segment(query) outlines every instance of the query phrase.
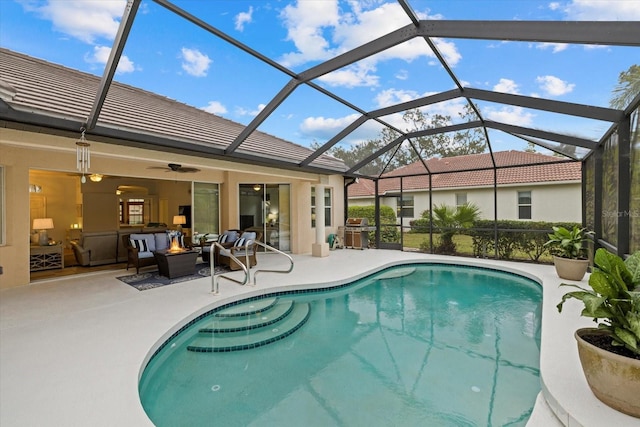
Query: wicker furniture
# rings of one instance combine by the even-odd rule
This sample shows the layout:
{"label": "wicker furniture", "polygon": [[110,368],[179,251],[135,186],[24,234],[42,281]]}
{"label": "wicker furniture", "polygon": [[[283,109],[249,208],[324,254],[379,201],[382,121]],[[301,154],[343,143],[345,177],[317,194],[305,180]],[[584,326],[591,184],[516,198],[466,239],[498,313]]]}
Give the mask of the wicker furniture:
{"label": "wicker furniture", "polygon": [[243,265],[246,261],[247,254],[249,258],[249,268],[257,265],[256,255],[258,246],[255,242],[257,241],[261,241],[262,236],[262,232],[251,232],[245,231],[240,238],[236,240],[233,246],[227,249],[222,249],[219,251],[218,258],[219,264],[228,266],[232,270],[238,270],[242,268],[230,255],[232,255],[237,258]]}
{"label": "wicker furniture", "polygon": [[169,278],[173,278],[187,275],[194,274],[195,270],[196,261],[199,254],[197,250],[182,250],[178,251],[162,250],[153,253],[158,265],[159,274]]}
{"label": "wicker furniture", "polygon": [[[217,242],[225,248],[229,248],[233,246],[235,241],[237,240],[242,233],[240,229],[230,229],[225,231],[218,236]],[[201,250],[202,258],[203,262],[210,262],[210,256],[211,246],[212,242],[205,242],[201,244]],[[216,246],[214,246],[214,255],[215,265],[219,264],[219,248]]]}

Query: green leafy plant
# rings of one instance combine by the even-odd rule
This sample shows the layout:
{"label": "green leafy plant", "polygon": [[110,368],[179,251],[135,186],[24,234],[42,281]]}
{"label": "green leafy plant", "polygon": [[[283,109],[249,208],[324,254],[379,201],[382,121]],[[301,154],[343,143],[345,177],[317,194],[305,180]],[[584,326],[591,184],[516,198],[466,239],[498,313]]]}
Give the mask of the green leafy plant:
{"label": "green leafy plant", "polygon": [[207,236],[211,233],[206,233],[198,236],[199,242],[199,243],[201,246],[205,244],[207,241]]}
{"label": "green leafy plant", "polygon": [[624,261],[619,257],[602,248],[597,250],[594,258],[595,268],[589,279],[590,290],[571,284],[560,284],[564,286],[577,288],[580,290],[566,293],[557,307],[561,313],[563,305],[568,299],[573,298],[582,301],[584,305],[581,315],[585,317],[593,318],[599,329],[607,330],[612,339],[612,346],[623,346],[634,353],[640,355],[640,251],[635,252],[632,256]]}
{"label": "green leafy plant", "polygon": [[553,233],[548,234],[549,239],[545,244],[545,246],[549,246],[552,254],[565,258],[576,259],[585,258],[586,248],[584,244],[588,236],[594,233],[586,231],[586,228],[579,228],[578,226],[574,226],[571,230],[561,226],[553,226]]}
{"label": "green leafy plant", "polygon": [[475,221],[479,219],[480,215],[480,211],[479,207],[469,202],[456,207],[448,206],[444,204],[434,206],[433,211],[433,223],[440,233],[440,242],[435,252],[453,254],[456,252],[456,246],[453,240],[453,236],[463,230],[472,227]]}

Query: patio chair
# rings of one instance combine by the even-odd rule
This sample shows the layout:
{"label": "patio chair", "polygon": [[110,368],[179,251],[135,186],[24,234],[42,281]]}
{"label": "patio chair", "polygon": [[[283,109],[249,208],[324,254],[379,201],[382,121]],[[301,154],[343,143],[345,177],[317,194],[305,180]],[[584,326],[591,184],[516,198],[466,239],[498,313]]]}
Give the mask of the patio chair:
{"label": "patio chair", "polygon": [[232,255],[236,258],[243,264],[246,262],[246,255],[249,255],[249,268],[257,265],[256,255],[258,245],[254,242],[261,241],[262,236],[262,232],[252,232],[246,231],[235,241],[233,246],[227,249],[220,249],[218,256],[219,264],[228,266],[232,270],[238,270],[242,268],[230,255]]}
{"label": "patio chair", "polygon": [[[225,231],[218,236],[217,242],[226,248],[231,248],[242,233],[240,229],[230,229]],[[211,242],[205,242],[201,244],[201,250],[202,258],[203,262],[210,262]],[[214,259],[216,264],[219,264],[218,252],[218,248],[214,246]]]}

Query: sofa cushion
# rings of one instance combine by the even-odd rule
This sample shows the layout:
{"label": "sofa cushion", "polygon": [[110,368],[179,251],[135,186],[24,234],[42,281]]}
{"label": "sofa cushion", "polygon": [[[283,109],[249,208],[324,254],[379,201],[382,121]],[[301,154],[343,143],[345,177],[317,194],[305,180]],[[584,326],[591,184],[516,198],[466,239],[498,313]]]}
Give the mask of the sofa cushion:
{"label": "sofa cushion", "polygon": [[220,243],[231,243],[235,242],[238,238],[238,232],[234,230],[226,230],[220,237],[218,241]]}
{"label": "sofa cushion", "polygon": [[135,246],[134,241],[139,240],[144,240],[146,243],[147,247],[147,251],[152,252],[156,250],[155,238],[153,234],[146,234],[142,233],[140,234],[131,234],[129,238],[131,242],[131,244]]}
{"label": "sofa cushion", "polygon": [[132,246],[138,250],[140,252],[147,252],[148,250],[147,241],[144,239],[132,239],[131,242]]}
{"label": "sofa cushion", "polygon": [[145,252],[140,252],[138,253],[138,257],[139,259],[144,258],[150,258],[154,257],[154,256],[153,252],[147,251],[143,251]]}
{"label": "sofa cushion", "polygon": [[155,243],[155,250],[165,250],[169,248],[170,246],[170,238],[168,233],[166,232],[162,232],[164,233],[155,233],[153,234]]}
{"label": "sofa cushion", "polygon": [[252,232],[246,231],[242,233],[241,238],[243,238],[246,240],[255,240],[257,235],[257,233],[256,232]]}

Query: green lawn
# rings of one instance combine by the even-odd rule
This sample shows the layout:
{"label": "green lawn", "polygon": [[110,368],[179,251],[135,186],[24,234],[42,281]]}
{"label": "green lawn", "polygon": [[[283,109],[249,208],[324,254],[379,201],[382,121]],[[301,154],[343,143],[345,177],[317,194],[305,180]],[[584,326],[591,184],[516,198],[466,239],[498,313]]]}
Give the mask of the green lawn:
{"label": "green lawn", "polygon": [[[452,238],[456,245],[457,254],[465,256],[473,256],[473,241],[471,236],[465,235],[457,234]],[[419,250],[422,242],[425,241],[428,245],[429,237],[429,233],[405,233],[403,237],[403,244],[404,248]],[[519,251],[515,251],[513,255],[513,260],[521,260],[530,261],[529,257],[526,253]],[[543,263],[553,263],[552,256],[545,253],[540,257],[538,262]],[[440,236],[434,232],[433,237],[434,248],[436,246]],[[493,257],[495,253],[491,252],[486,255],[489,257]]]}

